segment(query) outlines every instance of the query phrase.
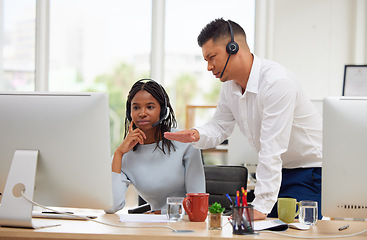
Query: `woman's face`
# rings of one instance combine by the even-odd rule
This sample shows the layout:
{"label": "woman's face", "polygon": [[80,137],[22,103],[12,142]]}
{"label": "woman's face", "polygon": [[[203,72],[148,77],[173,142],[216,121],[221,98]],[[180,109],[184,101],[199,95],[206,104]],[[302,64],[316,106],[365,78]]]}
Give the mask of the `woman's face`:
{"label": "woman's face", "polygon": [[131,114],[132,120],[137,127],[143,130],[148,130],[153,128],[152,125],[160,120],[160,116],[161,108],[159,103],[148,91],[142,90],[134,94],[136,95],[132,98],[131,105]]}

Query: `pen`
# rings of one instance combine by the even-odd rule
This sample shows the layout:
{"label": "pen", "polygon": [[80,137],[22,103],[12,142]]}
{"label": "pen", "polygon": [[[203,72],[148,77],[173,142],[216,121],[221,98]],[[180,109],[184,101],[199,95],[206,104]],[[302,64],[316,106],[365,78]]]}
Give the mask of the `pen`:
{"label": "pen", "polygon": [[227,193],[226,196],[229,200],[232,206],[233,203],[231,198]]}
{"label": "pen", "polygon": [[244,187],[241,187],[242,195],[242,206],[246,206],[245,201],[245,192]]}
{"label": "pen", "polygon": [[236,204],[238,206],[240,206],[240,202],[239,191],[237,191],[236,196],[237,201]]}
{"label": "pen", "polygon": [[248,206],[247,199],[247,190],[245,190],[244,197],[245,195],[244,200],[245,198],[245,203],[244,201],[245,206]]}
{"label": "pen", "polygon": [[241,187],[242,195],[243,193],[242,198],[242,206],[248,206],[247,199],[247,190],[244,189],[244,187]]}
{"label": "pen", "polygon": [[346,229],[351,225],[346,225],[341,227],[337,230],[341,231]]}

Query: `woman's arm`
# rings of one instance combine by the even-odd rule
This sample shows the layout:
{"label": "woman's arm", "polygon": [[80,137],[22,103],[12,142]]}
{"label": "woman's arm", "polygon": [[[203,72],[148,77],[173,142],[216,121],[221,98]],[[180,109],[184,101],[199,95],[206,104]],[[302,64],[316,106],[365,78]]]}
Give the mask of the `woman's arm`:
{"label": "woman's arm", "polygon": [[116,173],[120,173],[121,171],[122,159],[123,155],[131,150],[135,145],[139,143],[142,144],[144,143],[144,139],[146,139],[146,135],[145,134],[141,129],[137,128],[133,131],[133,121],[129,126],[129,132],[125,139],[124,139],[120,145],[116,150],[113,157],[112,166],[112,171]]}
{"label": "woman's arm", "polygon": [[122,209],[125,205],[125,198],[128,187],[130,183],[130,181],[129,181],[124,173],[118,173],[112,172],[112,182],[113,202],[113,206],[109,209],[104,211],[107,213],[114,213]]}

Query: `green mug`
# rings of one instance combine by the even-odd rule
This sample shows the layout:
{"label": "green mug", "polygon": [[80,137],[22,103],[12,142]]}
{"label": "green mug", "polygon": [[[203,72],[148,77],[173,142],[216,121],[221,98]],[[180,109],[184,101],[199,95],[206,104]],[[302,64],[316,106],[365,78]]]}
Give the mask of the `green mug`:
{"label": "green mug", "polygon": [[[298,216],[300,208],[299,202],[297,202],[297,200],[293,198],[279,198],[278,200],[278,204],[277,208],[278,212],[278,218],[282,221],[286,223],[292,223],[294,220],[296,216]],[[298,209],[297,207],[298,205]]]}

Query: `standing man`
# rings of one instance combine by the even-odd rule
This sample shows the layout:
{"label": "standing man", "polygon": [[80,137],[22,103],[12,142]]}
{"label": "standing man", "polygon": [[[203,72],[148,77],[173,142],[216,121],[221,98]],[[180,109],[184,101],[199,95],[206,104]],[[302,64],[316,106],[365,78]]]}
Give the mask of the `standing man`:
{"label": "standing man", "polygon": [[252,204],[254,208],[254,219],[258,220],[277,216],[276,202],[278,197],[291,197],[300,200],[313,200],[318,202],[319,220],[321,216],[321,177],[322,155],[322,118],[312,103],[305,95],[295,78],[287,69],[275,62],[259,58],[251,53],[246,41],[246,34],[241,26],[231,20],[216,19],[205,26],[198,37],[198,43],[202,50],[203,57],[207,62],[207,70],[212,72],[223,83],[217,108],[212,120],[203,126],[194,129],[177,132],[165,132],[165,138],[182,142],[191,142],[196,148],[209,148],[217,146],[231,135],[236,122],[241,131],[257,152],[258,164],[256,172],[257,182],[255,186],[255,198]]}

